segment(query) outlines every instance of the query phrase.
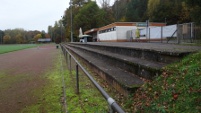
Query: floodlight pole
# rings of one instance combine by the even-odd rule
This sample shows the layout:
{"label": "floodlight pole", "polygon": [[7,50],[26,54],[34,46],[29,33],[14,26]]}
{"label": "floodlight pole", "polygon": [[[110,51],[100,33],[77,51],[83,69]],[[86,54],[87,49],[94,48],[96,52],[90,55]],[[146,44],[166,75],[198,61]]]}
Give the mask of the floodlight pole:
{"label": "floodlight pole", "polygon": [[72,18],[72,0],[70,0],[71,13],[71,38],[71,42],[73,42],[73,28],[72,27],[73,27],[72,23],[73,25]]}
{"label": "floodlight pole", "polygon": [[[62,19],[61,19],[60,23],[61,31],[61,44],[62,42]],[[60,17],[62,18],[62,16]]]}

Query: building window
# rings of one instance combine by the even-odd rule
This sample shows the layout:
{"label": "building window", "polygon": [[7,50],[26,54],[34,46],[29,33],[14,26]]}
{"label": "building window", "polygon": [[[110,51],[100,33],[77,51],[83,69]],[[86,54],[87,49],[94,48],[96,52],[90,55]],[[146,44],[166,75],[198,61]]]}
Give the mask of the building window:
{"label": "building window", "polygon": [[114,31],[116,31],[116,27],[111,27],[113,28],[109,28],[104,30],[100,30],[98,33],[100,34],[109,32]]}

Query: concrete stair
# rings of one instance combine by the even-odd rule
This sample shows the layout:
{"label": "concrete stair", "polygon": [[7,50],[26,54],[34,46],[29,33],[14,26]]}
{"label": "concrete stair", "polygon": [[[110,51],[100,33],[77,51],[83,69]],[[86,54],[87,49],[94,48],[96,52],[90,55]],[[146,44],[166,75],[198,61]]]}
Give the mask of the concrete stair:
{"label": "concrete stair", "polygon": [[173,62],[175,62],[182,58],[184,56],[188,54],[190,52],[179,52],[158,51],[151,49],[143,49],[126,47],[122,47],[107,45],[109,46],[103,45],[88,44],[76,43],[69,43],[64,46],[69,50],[75,55],[81,59],[86,64],[95,72],[99,75],[118,91],[127,96],[131,93],[135,92],[135,90],[143,84],[145,79],[151,80],[156,76],[160,75],[162,67],[163,67]]}

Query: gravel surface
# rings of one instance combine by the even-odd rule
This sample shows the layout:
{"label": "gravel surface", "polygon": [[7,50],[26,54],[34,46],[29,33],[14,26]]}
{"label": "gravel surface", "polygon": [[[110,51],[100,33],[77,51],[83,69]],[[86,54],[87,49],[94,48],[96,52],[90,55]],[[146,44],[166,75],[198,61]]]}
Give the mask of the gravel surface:
{"label": "gravel surface", "polygon": [[38,97],[34,93],[35,91],[40,92],[42,89],[46,84],[46,82],[45,73],[54,68],[54,61],[59,53],[54,44],[47,44],[49,45],[44,45],[36,48],[32,48],[18,51],[9,53],[3,54],[0,55],[0,113],[17,113],[27,106],[37,103]]}

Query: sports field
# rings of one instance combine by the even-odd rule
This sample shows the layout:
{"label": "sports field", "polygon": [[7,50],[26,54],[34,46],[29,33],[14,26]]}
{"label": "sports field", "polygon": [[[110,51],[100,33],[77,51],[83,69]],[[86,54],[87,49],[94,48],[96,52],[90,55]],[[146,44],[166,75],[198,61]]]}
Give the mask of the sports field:
{"label": "sports field", "polygon": [[[56,113],[60,112],[60,96],[57,96],[61,93],[60,86],[59,87],[60,81],[56,79],[59,83],[55,85],[50,76],[53,72],[53,76],[55,77],[55,73],[60,73],[55,68],[55,64],[58,58],[59,52],[56,48],[54,44],[44,44],[39,46],[37,45],[12,45],[0,46],[0,51],[4,50],[4,52],[13,51],[5,54],[0,54],[0,113],[50,113],[48,112]],[[54,87],[58,87],[56,92]],[[36,104],[38,106],[31,107]],[[49,95],[56,95],[55,97]],[[47,102],[49,99],[51,102]],[[26,50],[25,48],[30,48]],[[25,50],[19,50],[20,49],[24,49]],[[48,96],[43,97],[48,94]],[[15,51],[16,50],[20,51]]]}
{"label": "sports field", "polygon": [[0,45],[0,54],[6,53],[19,50],[30,48],[38,46],[37,44],[13,44],[15,45],[9,44],[11,45]]}

